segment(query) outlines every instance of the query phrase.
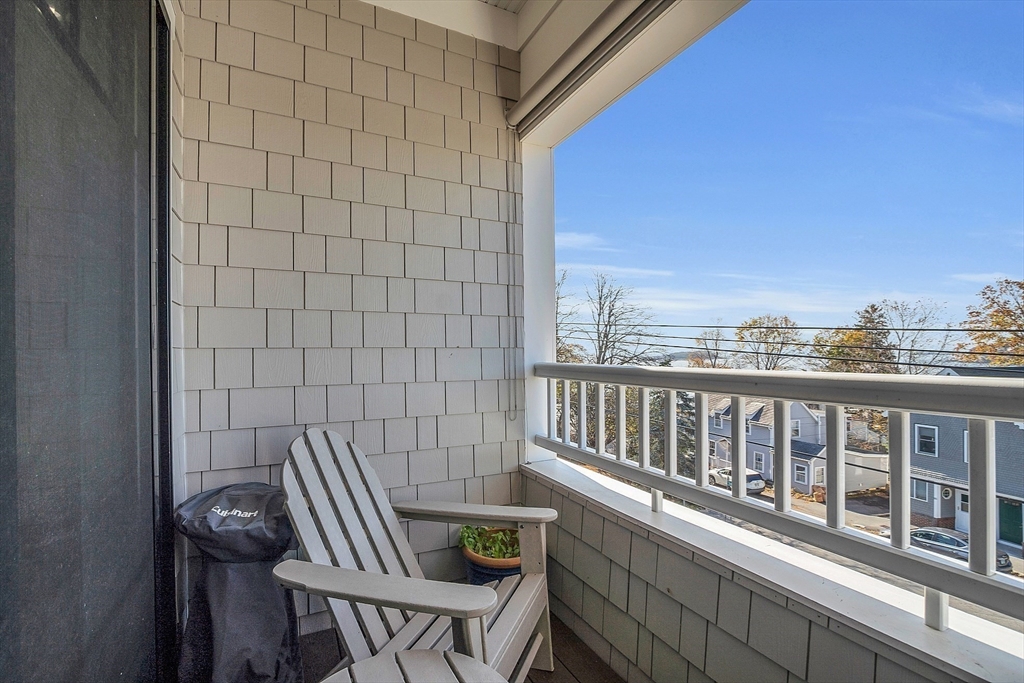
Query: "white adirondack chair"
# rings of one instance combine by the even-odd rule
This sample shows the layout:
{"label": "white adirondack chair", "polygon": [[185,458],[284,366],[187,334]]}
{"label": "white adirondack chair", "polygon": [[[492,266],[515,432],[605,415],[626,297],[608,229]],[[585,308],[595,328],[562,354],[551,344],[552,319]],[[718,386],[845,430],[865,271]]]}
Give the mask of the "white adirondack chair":
{"label": "white adirondack chair", "polygon": [[[375,473],[360,449],[333,432],[311,428],[291,444],[282,472],[282,485],[287,497],[286,508],[308,562],[288,559],[273,570],[278,582],[288,587],[325,597],[347,657],[338,668],[375,655],[413,649],[451,649],[484,662],[513,683],[522,683],[531,667],[553,671],[545,562],[546,556],[545,524],[558,516],[552,509],[414,501],[391,505]],[[523,574],[504,579],[493,588],[425,580],[395,513],[403,518],[519,529]]]}

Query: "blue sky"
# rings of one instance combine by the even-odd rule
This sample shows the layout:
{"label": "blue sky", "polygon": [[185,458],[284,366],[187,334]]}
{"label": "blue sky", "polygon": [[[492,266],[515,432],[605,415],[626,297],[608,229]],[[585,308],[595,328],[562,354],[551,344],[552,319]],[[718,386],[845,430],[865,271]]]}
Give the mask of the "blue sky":
{"label": "blue sky", "polygon": [[799,2],[754,0],[584,127],[555,150],[557,262],[571,269],[570,289],[579,293],[594,267],[612,274],[663,322],[686,324],[735,323],[762,313],[786,314],[804,325],[836,325],[850,320],[857,308],[882,298],[928,298],[947,304],[950,319],[959,322],[980,288],[1001,275],[1024,279],[1024,1],[989,2]]}

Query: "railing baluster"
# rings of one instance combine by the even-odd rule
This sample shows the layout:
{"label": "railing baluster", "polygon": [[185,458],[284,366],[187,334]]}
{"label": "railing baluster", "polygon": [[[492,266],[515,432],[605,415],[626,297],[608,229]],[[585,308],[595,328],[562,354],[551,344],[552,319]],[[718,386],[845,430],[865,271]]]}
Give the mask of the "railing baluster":
{"label": "railing baluster", "polygon": [[[664,390],[663,397],[664,441],[663,445],[664,463],[664,471],[666,476],[673,477],[677,475],[677,442],[676,417],[676,392],[672,390]],[[656,489],[652,489],[652,510],[660,513],[663,509],[663,491]]]}
{"label": "railing baluster", "polygon": [[777,399],[774,403],[774,451],[772,464],[773,470],[774,505],[776,510],[784,513],[791,510],[791,402]]}
{"label": "railing baluster", "polygon": [[[826,405],[826,521],[828,526],[836,529],[845,528],[845,452],[846,440],[844,407],[835,405]],[[813,486],[813,472],[811,481]]]}
{"label": "railing baluster", "polygon": [[581,380],[579,383],[578,408],[579,412],[578,427],[578,437],[577,442],[580,448],[585,450],[587,446],[587,382]]}
{"label": "railing baluster", "polygon": [[557,439],[557,384],[558,380],[549,378],[548,380],[548,404],[549,408],[548,423],[548,437],[552,439]]}
{"label": "railing baluster", "polygon": [[911,485],[910,468],[911,429],[909,413],[900,411],[889,411],[888,420],[890,489],[890,541],[893,548],[905,549],[910,546],[910,489]]}
{"label": "railing baluster", "polygon": [[706,487],[708,482],[709,438],[708,415],[708,394],[697,392],[694,396],[695,428],[694,463],[696,485]]}
{"label": "railing baluster", "polygon": [[646,387],[640,387],[638,391],[639,397],[639,423],[638,427],[639,443],[639,466],[645,469],[650,467],[650,410],[649,389]]}
{"label": "railing baluster", "polygon": [[677,418],[676,391],[672,390],[664,390],[664,455],[665,459],[664,470],[666,476],[673,477],[677,474]]}
{"label": "railing baluster", "polygon": [[616,385],[616,459],[621,460],[626,460],[626,393],[624,385]]}
{"label": "railing baluster", "polygon": [[731,473],[731,488],[732,496],[738,498],[746,498],[746,398],[742,396],[731,396]]}
{"label": "railing baluster", "polygon": [[968,474],[969,502],[969,566],[972,572],[991,576],[995,571],[996,537],[995,444],[995,424],[993,420],[981,419],[969,419],[968,424],[969,434],[968,438],[969,462]]}
{"label": "railing baluster", "polygon": [[596,398],[595,409],[595,450],[597,454],[605,454],[605,442],[606,438],[605,429],[605,384],[601,383],[597,383],[595,389]]}
{"label": "railing baluster", "polygon": [[570,380],[564,379],[562,383],[562,441],[567,444],[570,443],[570,421],[571,403]]}

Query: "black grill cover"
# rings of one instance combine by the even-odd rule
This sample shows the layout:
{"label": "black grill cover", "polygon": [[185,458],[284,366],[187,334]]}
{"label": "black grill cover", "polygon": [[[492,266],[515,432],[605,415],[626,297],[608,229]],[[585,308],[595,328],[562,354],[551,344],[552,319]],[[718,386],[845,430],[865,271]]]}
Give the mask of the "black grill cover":
{"label": "black grill cover", "polygon": [[284,496],[279,488],[259,483],[245,483],[226,486],[198,494],[181,504],[175,511],[175,526],[202,551],[202,564],[189,603],[189,614],[184,633],[179,668],[179,683],[302,683],[303,678],[295,611],[291,591],[281,587],[273,580],[272,569],[287,550],[298,546],[283,506]]}

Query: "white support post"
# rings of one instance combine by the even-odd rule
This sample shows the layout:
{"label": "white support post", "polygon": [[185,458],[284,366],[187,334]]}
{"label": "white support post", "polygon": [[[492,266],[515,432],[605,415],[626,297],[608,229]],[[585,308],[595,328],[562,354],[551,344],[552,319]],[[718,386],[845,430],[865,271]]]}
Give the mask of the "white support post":
{"label": "white support post", "polygon": [[707,394],[698,392],[694,394],[695,428],[694,460],[695,482],[697,486],[706,487],[708,483],[709,438],[708,413],[708,399]]}
{"label": "white support post", "polygon": [[616,458],[619,460],[626,460],[626,393],[624,385],[616,385]]}
{"label": "white support post", "polygon": [[777,399],[774,403],[774,437],[773,468],[774,506],[777,511],[785,513],[791,510],[791,402]]}
{"label": "white support post", "polygon": [[968,422],[969,474],[969,566],[972,572],[991,576],[995,571],[996,547],[996,501],[995,478],[995,424],[993,420],[971,418]]}
{"label": "white support post", "polygon": [[562,387],[562,414],[561,418],[562,424],[562,441],[567,444],[570,443],[570,434],[571,392],[571,382],[566,379],[561,381]]}
{"label": "white support post", "polygon": [[642,469],[646,469],[650,467],[650,406],[649,389],[646,387],[640,387],[638,391],[639,397],[639,423],[638,427],[639,445],[639,465]]}
{"label": "white support post", "polygon": [[577,442],[580,449],[586,450],[587,446],[587,409],[588,405],[587,396],[587,382],[581,380],[579,383],[578,408],[579,412],[578,425],[578,437]]}
{"label": "white support post", "polygon": [[551,451],[536,445],[535,438],[548,428],[550,438],[557,438],[553,423],[555,414],[554,401],[548,401],[550,416],[544,415],[545,396],[553,387],[534,374],[535,363],[556,361],[554,183],[553,148],[541,145],[522,143],[522,193],[523,213],[522,217],[523,311],[523,359],[525,367],[525,414],[527,459],[533,463],[555,457]]}
{"label": "white support post", "polygon": [[826,522],[830,528],[840,529],[845,527],[845,450],[846,443],[845,420],[845,411],[842,406],[826,405]]}
{"label": "white support post", "polygon": [[910,491],[911,483],[910,470],[911,436],[910,414],[902,411],[888,411],[890,490],[889,494],[890,504],[890,541],[893,548],[906,549],[910,544]]}
{"label": "white support post", "polygon": [[601,454],[605,454],[605,442],[606,438],[605,429],[605,384],[601,383],[595,384],[595,449],[596,453]]}
{"label": "white support post", "polygon": [[925,622],[927,626],[936,630],[943,631],[948,628],[948,618],[949,596],[945,593],[925,586],[924,600],[925,602]]}
{"label": "white support post", "polygon": [[746,398],[742,396],[732,396],[731,401],[731,488],[732,496],[736,498],[746,498],[746,492]]}

